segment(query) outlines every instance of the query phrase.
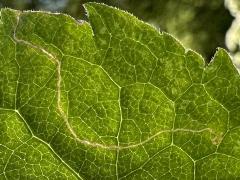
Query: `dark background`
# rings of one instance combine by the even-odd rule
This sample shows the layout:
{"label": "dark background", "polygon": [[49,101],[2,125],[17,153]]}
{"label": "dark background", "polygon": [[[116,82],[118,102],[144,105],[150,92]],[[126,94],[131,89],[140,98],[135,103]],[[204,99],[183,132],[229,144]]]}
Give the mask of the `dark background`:
{"label": "dark background", "polygon": [[[185,47],[195,50],[204,56],[209,61],[218,47],[225,47],[225,36],[226,32],[230,26],[233,19],[224,5],[224,0],[91,0],[91,2],[100,2],[117,7],[128,11],[141,19],[150,23],[164,31],[168,32],[175,36],[183,43]],[[55,12],[63,12],[69,14],[77,19],[86,19],[85,11],[82,5],[90,0],[0,0],[0,7],[7,7],[22,10],[45,10]]]}

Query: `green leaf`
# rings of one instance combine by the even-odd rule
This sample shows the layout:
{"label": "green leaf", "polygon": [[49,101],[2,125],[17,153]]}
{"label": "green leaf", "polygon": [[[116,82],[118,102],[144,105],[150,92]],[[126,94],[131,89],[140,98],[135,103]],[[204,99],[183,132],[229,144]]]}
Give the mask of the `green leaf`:
{"label": "green leaf", "polygon": [[0,141],[0,179],[148,179],[234,179],[240,177],[240,145],[239,140],[240,128],[240,80],[239,75],[230,58],[225,50],[219,48],[210,64],[206,65],[201,56],[191,50],[187,50],[176,40],[170,35],[159,31],[125,12],[102,4],[90,3],[85,5],[88,14],[90,23],[77,21],[66,15],[45,12],[17,11],[6,9],[1,9],[0,38]]}
{"label": "green leaf", "polygon": [[[225,47],[225,42],[224,38],[227,30],[230,26],[232,21],[232,17],[228,11],[224,6],[224,0],[213,1],[199,0],[141,0],[142,1],[134,0],[125,0],[123,1],[116,1],[116,5],[131,12],[138,17],[150,23],[164,31],[170,33],[179,39],[184,46],[195,50],[202,54],[204,58],[205,57],[210,59],[213,55],[217,46]],[[227,1],[233,1],[240,2],[239,0],[225,0],[227,5]],[[232,5],[234,3],[228,3]]]}

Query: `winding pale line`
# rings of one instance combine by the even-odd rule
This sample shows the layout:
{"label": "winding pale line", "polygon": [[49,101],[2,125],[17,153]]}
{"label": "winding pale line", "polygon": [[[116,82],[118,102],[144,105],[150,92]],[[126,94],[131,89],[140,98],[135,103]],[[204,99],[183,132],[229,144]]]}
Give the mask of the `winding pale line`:
{"label": "winding pale line", "polygon": [[119,150],[133,148],[140,146],[148,142],[156,137],[161,134],[166,133],[181,132],[200,133],[206,131],[213,133],[213,131],[211,128],[207,128],[199,130],[184,129],[180,128],[179,129],[163,130],[158,132],[152,136],[145,140],[140,142],[141,143],[132,144],[124,146],[116,145],[106,145],[89,141],[85,140],[79,138],[69,123],[68,118],[62,107],[61,102],[61,84],[62,80],[61,73],[61,62],[53,55],[41,47],[33,44],[29,42],[22,39],[18,39],[16,36],[16,31],[19,23],[20,17],[20,13],[19,15],[18,13],[16,26],[14,30],[14,34],[13,37],[16,42],[25,44],[35,49],[37,49],[41,51],[50,58],[50,59],[57,67],[57,108],[67,127],[70,132],[75,139],[76,140],[80,143],[86,145],[99,148],[111,150]]}

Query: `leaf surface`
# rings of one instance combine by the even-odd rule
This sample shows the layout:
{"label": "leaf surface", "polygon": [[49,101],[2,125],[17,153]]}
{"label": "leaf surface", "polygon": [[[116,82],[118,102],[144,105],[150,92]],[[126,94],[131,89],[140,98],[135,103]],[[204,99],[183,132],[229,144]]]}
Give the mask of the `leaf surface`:
{"label": "leaf surface", "polygon": [[85,5],[88,14],[90,23],[75,20],[65,14],[54,14],[46,12],[16,11],[8,9],[1,9],[0,38],[0,126],[1,130],[0,141],[0,177],[4,179],[29,179],[33,178],[46,179],[175,179],[232,179],[240,177],[239,129],[240,125],[240,82],[239,75],[230,58],[225,50],[219,48],[210,64],[206,65],[201,56],[191,50],[187,50],[176,40],[170,35],[159,31],[125,12],[102,4],[89,3]]}

